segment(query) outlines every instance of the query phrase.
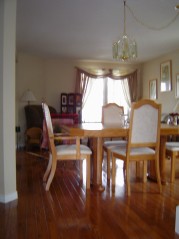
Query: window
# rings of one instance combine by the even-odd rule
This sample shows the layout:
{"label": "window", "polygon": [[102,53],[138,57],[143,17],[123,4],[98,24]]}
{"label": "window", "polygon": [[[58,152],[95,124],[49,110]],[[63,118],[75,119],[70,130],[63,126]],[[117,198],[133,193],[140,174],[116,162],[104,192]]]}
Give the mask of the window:
{"label": "window", "polygon": [[82,110],[82,121],[85,122],[101,122],[102,114],[102,105],[109,103],[116,103],[119,105],[123,105],[125,114],[127,114],[129,106],[128,105],[126,101],[124,93],[123,88],[122,80],[114,80],[110,78],[100,78],[96,79],[90,78],[90,79],[87,90],[86,97],[84,100],[84,106]]}
{"label": "window", "polygon": [[103,78],[99,79],[95,79],[91,78],[87,89],[86,97],[84,100],[85,103],[83,108],[82,111],[82,121],[85,122],[101,122],[101,109],[103,104],[104,98],[104,93],[103,95],[104,87],[104,80]]}
{"label": "window", "polygon": [[[116,104],[124,106],[124,113],[127,114],[129,107],[126,101],[123,88],[122,81],[123,80],[114,80],[110,78],[108,78],[107,85],[107,102],[105,103],[116,103]],[[123,81],[125,81],[124,79]]]}

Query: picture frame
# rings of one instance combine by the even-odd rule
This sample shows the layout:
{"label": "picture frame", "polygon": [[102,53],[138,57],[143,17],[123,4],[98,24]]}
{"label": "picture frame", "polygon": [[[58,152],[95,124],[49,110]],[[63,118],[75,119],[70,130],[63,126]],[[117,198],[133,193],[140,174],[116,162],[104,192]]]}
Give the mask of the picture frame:
{"label": "picture frame", "polygon": [[169,61],[166,61],[162,63],[161,62],[160,71],[160,88],[161,92],[165,92],[173,90],[172,89],[172,64],[171,60],[167,60]]}
{"label": "picture frame", "polygon": [[82,102],[82,95],[78,93],[75,94],[76,100],[76,106],[81,106]]}
{"label": "picture frame", "polygon": [[78,115],[81,111],[81,107],[77,106],[76,108],[76,112]]}
{"label": "picture frame", "polygon": [[67,105],[67,94],[66,93],[62,93],[61,96],[61,105]]}
{"label": "picture frame", "polygon": [[157,79],[153,79],[149,81],[149,98],[154,100],[157,99],[158,95],[157,92],[158,94],[157,87]]}
{"label": "picture frame", "polygon": [[72,93],[70,94],[68,94],[68,105],[69,105],[73,106],[74,104],[74,94]]}
{"label": "picture frame", "polygon": [[64,114],[62,113],[67,113],[67,106],[62,106],[61,113]]}
{"label": "picture frame", "polygon": [[73,114],[74,112],[74,107],[72,106],[68,106],[68,112],[69,114]]}
{"label": "picture frame", "polygon": [[177,73],[176,76],[176,98],[179,98],[179,73]]}

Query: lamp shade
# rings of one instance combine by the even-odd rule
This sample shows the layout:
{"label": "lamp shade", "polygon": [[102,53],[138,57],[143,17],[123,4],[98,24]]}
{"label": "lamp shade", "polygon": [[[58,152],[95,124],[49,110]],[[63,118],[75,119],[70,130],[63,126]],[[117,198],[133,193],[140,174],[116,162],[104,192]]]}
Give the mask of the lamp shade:
{"label": "lamp shade", "polygon": [[27,89],[29,90],[25,91],[21,98],[21,101],[28,102],[28,104],[31,102],[36,101],[36,99],[34,95],[31,90]]}

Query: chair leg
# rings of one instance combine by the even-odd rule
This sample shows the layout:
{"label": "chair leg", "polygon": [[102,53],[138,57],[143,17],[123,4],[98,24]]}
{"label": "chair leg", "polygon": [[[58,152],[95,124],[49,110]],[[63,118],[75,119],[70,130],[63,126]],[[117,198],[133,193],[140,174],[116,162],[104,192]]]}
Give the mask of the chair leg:
{"label": "chair leg", "polygon": [[143,164],[143,182],[146,183],[147,181],[147,161],[144,161]]}
{"label": "chair leg", "polygon": [[130,185],[130,181],[129,168],[129,163],[127,160],[125,164],[126,166],[126,176],[127,190],[127,195],[130,196],[131,194]]}
{"label": "chair leg", "polygon": [[112,154],[112,186],[116,185],[115,184],[115,180],[116,170],[116,159]]}
{"label": "chair leg", "polygon": [[171,160],[171,179],[170,179],[172,184],[173,182],[174,184],[175,178],[175,160],[176,162],[175,158],[176,159],[175,155],[172,155]]}
{"label": "chair leg", "polygon": [[123,161],[123,171],[124,181],[126,181],[126,163],[127,162]]}
{"label": "chair leg", "polygon": [[56,158],[54,159],[52,155],[52,165],[49,177],[48,178],[46,185],[46,188],[45,188],[47,192],[49,190],[51,183],[54,177],[55,172],[56,170],[57,162]]}
{"label": "chair leg", "polygon": [[[83,160],[79,160],[79,168],[80,180],[84,179],[83,178]],[[86,161],[86,163],[87,163],[87,162]]]}
{"label": "chair leg", "polygon": [[159,187],[159,191],[161,194],[162,190],[161,181],[159,167],[159,159],[155,159],[155,167],[156,171],[157,181]]}
{"label": "chair leg", "polygon": [[111,150],[109,149],[107,149],[107,180],[110,180],[110,168],[111,154]]}
{"label": "chair leg", "polygon": [[88,155],[86,159],[86,189],[90,189],[90,156]]}
{"label": "chair leg", "polygon": [[136,161],[136,178],[140,177],[140,161]]}
{"label": "chair leg", "polygon": [[52,165],[52,156],[53,155],[49,154],[49,159],[47,168],[43,177],[43,182],[46,182],[50,172]]}

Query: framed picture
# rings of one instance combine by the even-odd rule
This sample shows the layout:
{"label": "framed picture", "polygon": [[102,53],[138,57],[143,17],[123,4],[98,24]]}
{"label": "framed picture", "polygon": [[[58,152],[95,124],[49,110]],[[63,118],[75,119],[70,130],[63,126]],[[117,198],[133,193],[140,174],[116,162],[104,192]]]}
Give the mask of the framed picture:
{"label": "framed picture", "polygon": [[74,105],[74,94],[68,94],[68,105]]}
{"label": "framed picture", "polygon": [[168,60],[168,61],[161,63],[160,72],[160,88],[161,92],[171,91],[172,87],[172,74],[171,70],[172,66],[171,60]]}
{"label": "framed picture", "polygon": [[154,100],[157,99],[157,79],[152,79],[154,80],[150,80],[149,83],[149,98]]}
{"label": "framed picture", "polygon": [[81,106],[82,102],[82,98],[81,94],[75,94],[76,98],[76,106]]}
{"label": "framed picture", "polygon": [[179,98],[179,73],[177,73],[176,76],[176,98]]}
{"label": "framed picture", "polygon": [[67,94],[66,93],[62,93],[61,96],[61,105],[67,105]]}
{"label": "framed picture", "polygon": [[68,106],[68,113],[73,114],[74,112],[74,107],[72,106]]}
{"label": "framed picture", "polygon": [[81,111],[81,107],[76,107],[76,112],[78,115]]}
{"label": "framed picture", "polygon": [[67,113],[67,106],[63,106],[61,110],[62,112],[60,113]]}

